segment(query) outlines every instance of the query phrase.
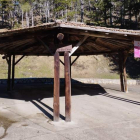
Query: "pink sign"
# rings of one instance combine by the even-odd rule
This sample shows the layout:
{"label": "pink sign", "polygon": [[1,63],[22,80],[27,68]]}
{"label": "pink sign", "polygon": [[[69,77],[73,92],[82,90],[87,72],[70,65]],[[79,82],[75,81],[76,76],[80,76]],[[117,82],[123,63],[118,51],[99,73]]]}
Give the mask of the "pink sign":
{"label": "pink sign", "polygon": [[140,41],[134,41],[134,57],[136,58],[140,58]]}

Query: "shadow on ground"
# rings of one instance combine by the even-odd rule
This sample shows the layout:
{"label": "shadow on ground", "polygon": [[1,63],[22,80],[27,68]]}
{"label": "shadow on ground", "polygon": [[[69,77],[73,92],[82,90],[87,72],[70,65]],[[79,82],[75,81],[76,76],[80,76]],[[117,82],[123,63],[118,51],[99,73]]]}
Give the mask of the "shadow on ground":
{"label": "shadow on ground", "polygon": [[[49,79],[48,81],[50,82],[46,83],[47,80],[41,81],[42,78],[38,78],[38,82],[35,78],[35,83],[32,83],[32,79],[29,81],[28,77],[27,79],[19,79],[17,80],[17,84],[15,84],[14,90],[13,90],[9,92],[6,91],[7,87],[7,85],[6,84],[0,85],[1,87],[0,97],[3,98],[10,98],[15,99],[28,101],[35,100],[40,100],[40,101],[45,98],[52,98],[53,96],[53,79],[51,78],[47,78]],[[72,96],[79,95],[87,94],[91,96],[105,94],[106,92],[104,88],[98,84],[85,84],[80,82],[73,79],[72,80]],[[65,96],[65,89],[64,84],[64,80],[62,77],[60,84],[60,97]],[[42,82],[46,81],[45,82],[45,83]],[[1,81],[3,80],[2,78]],[[37,82],[39,83],[36,83]]]}
{"label": "shadow on ground", "polygon": [[[10,92],[7,92],[6,89],[6,85],[0,85],[1,89],[0,96],[0,98],[4,98],[21,100],[28,101],[32,103],[34,105],[40,110],[49,118],[52,120],[53,120],[53,116],[49,113],[43,108],[42,109],[41,105],[47,109],[48,109],[53,112],[53,109],[49,106],[41,101],[43,100],[41,99],[48,98],[52,98],[53,96],[53,84],[49,85],[44,83],[32,84],[34,83],[26,84],[16,84],[14,90]],[[131,103],[136,105],[140,105],[140,102],[135,101],[111,95],[108,93],[106,91],[101,85],[97,84],[84,84],[80,82],[76,81],[74,81],[72,85],[72,96],[82,95],[97,96],[103,96],[117,100],[119,100],[125,102]],[[60,95],[61,97],[65,96],[65,89],[63,81],[61,84],[60,91]],[[60,118],[64,120],[65,118],[64,116],[60,114]],[[116,90],[115,88],[114,90]]]}

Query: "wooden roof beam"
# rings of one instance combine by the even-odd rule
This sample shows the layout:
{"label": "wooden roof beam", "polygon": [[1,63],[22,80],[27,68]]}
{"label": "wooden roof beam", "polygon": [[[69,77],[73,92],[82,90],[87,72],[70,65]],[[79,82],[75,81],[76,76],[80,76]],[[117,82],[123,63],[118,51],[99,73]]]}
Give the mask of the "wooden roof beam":
{"label": "wooden roof beam", "polygon": [[112,38],[120,40],[131,40],[133,39],[129,36],[125,36],[122,34],[107,33],[105,32],[93,31],[83,30],[75,29],[63,28],[60,30],[64,33],[71,34],[79,35],[83,35],[95,37],[104,38]]}
{"label": "wooden roof beam", "polygon": [[46,45],[46,44],[41,38],[37,37],[36,38],[44,47],[45,48],[49,51],[51,55],[54,55],[52,51],[50,49],[48,45]]}
{"label": "wooden roof beam", "polygon": [[[104,39],[104,42],[102,39],[98,38],[95,42],[96,44],[104,47],[111,50],[111,51],[123,50],[127,48],[123,48],[125,47],[120,45],[120,44],[116,47],[112,47],[117,45],[115,43],[114,45],[106,41],[106,43]],[[121,46],[121,47],[120,48],[120,46]],[[116,49],[117,47],[117,50]]]}
{"label": "wooden roof beam", "polygon": [[76,46],[71,49],[73,50],[69,53],[69,57],[72,56],[75,51],[84,43],[89,36],[84,36],[77,44]]}

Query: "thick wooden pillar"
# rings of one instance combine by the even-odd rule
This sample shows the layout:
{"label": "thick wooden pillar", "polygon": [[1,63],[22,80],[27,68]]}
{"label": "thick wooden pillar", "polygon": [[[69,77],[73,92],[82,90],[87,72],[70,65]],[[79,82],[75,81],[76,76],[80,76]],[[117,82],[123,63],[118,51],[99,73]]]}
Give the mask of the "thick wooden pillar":
{"label": "thick wooden pillar", "polygon": [[68,122],[72,121],[71,120],[71,82],[70,69],[70,65],[69,52],[65,52],[64,55],[65,69],[65,120]]}
{"label": "thick wooden pillar", "polygon": [[60,89],[60,65],[59,56],[59,52],[56,52],[54,56],[54,101],[53,105],[54,109],[54,116],[53,120],[56,122],[59,121],[60,111],[59,107],[59,103]]}
{"label": "thick wooden pillar", "polygon": [[126,61],[129,54],[129,52],[127,52],[127,54],[124,53],[123,67],[123,71],[124,79],[124,90],[127,94],[128,90],[127,79],[126,66]]}
{"label": "thick wooden pillar", "polygon": [[15,55],[13,55],[12,68],[12,90],[14,88],[14,84],[15,74]]}
{"label": "thick wooden pillar", "polygon": [[120,81],[121,87],[121,91],[124,92],[124,85],[123,72],[123,53],[121,51],[119,54],[119,62],[120,76]]}
{"label": "thick wooden pillar", "polygon": [[127,94],[128,90],[127,79],[126,69],[126,65],[124,64],[123,72],[124,76],[124,90]]}
{"label": "thick wooden pillar", "polygon": [[11,89],[11,56],[10,54],[8,61],[8,77],[7,86],[7,90],[10,91]]}

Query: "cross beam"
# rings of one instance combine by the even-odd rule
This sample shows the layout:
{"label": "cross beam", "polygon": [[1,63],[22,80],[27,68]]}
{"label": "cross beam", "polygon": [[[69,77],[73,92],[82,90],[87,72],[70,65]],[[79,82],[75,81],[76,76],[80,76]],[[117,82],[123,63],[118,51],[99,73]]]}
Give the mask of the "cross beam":
{"label": "cross beam", "polygon": [[17,60],[14,64],[15,65],[19,63],[25,56],[24,54],[22,57]]}
{"label": "cross beam", "polygon": [[75,47],[74,46],[72,50],[69,54],[69,56],[73,56],[71,55],[84,43],[89,36],[84,36],[77,44]]}

